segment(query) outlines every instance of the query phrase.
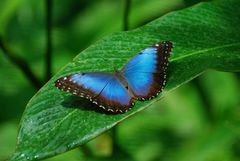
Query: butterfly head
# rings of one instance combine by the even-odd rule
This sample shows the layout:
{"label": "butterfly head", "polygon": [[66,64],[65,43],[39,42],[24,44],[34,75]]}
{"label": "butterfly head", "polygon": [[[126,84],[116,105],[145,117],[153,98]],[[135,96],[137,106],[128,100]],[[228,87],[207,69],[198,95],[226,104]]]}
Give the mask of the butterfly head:
{"label": "butterfly head", "polygon": [[120,71],[115,67],[114,68],[114,73],[115,75],[119,74]]}

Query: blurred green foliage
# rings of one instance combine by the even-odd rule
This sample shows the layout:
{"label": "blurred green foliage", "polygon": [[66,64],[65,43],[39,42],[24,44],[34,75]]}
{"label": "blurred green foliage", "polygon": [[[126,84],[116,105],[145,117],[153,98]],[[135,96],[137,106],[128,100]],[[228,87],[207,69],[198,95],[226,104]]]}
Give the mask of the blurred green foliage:
{"label": "blurred green foliage", "polygon": [[[240,137],[234,134],[239,132],[238,125],[239,125],[240,107],[239,91],[240,87],[239,78],[236,74],[212,71],[209,71],[194,81],[184,86],[173,92],[161,101],[148,109],[120,124],[117,128],[117,142],[113,143],[111,132],[106,133],[85,145],[84,146],[61,155],[47,160],[53,160],[64,161],[69,160],[73,161],[78,160],[129,160],[144,161],[167,160],[197,160],[202,161],[227,160],[236,161],[240,159]],[[61,1],[54,1],[53,10],[53,67],[54,73],[61,67],[72,59],[75,55],[100,38],[111,33],[122,30],[123,26],[123,19],[124,1],[98,0],[91,1],[83,0],[63,0]],[[44,1],[18,0],[0,0],[0,35],[4,37],[9,47],[18,55],[25,59],[30,65],[35,74],[43,81],[44,69],[45,39],[46,35],[45,26],[45,6]],[[14,151],[17,133],[18,123],[26,104],[36,91],[18,68],[8,60],[0,49],[0,102],[1,106],[0,119],[0,161],[8,158]],[[129,17],[130,30],[144,24],[168,12],[185,7],[193,3],[189,1],[175,0],[168,1],[150,0],[133,0]],[[118,151],[112,156],[114,144],[117,144]]]}

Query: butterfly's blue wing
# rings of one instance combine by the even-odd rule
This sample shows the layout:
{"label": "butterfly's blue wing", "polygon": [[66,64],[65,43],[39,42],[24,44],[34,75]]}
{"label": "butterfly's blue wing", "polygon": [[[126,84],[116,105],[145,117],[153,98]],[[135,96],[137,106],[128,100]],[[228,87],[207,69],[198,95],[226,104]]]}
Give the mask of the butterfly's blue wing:
{"label": "butterfly's blue wing", "polygon": [[63,90],[88,99],[99,106],[108,111],[117,112],[124,112],[131,108],[133,103],[133,100],[129,93],[126,89],[113,74],[107,73],[102,73],[98,72],[100,73],[79,73],[66,76],[59,79],[55,82],[55,86],[58,88]]}
{"label": "butterfly's blue wing", "polygon": [[165,42],[159,43],[147,48],[142,51],[137,55],[130,60],[124,67],[121,72],[124,77],[127,81],[130,89],[135,97],[139,99],[149,99],[157,95],[161,91],[165,84],[166,78],[166,71],[168,63],[168,59],[172,47],[172,43],[167,41]]}
{"label": "butterfly's blue wing", "polygon": [[125,112],[131,108],[134,105],[132,96],[131,96],[129,92],[124,86],[117,78],[118,77],[114,76],[113,79],[111,79],[102,91],[95,100],[96,101],[98,102],[99,106],[103,108],[108,111],[115,112]]}
{"label": "butterfly's blue wing", "polygon": [[88,99],[99,106],[108,111],[117,112],[124,112],[133,106],[133,98],[142,99],[148,99],[154,97],[157,93],[161,91],[165,84],[166,78],[166,71],[168,63],[168,59],[172,46],[172,42],[162,42],[145,49],[129,61],[120,72],[115,72],[114,74],[106,73],[81,73],[69,75],[61,78],[56,81],[55,84],[56,87],[63,90]]}

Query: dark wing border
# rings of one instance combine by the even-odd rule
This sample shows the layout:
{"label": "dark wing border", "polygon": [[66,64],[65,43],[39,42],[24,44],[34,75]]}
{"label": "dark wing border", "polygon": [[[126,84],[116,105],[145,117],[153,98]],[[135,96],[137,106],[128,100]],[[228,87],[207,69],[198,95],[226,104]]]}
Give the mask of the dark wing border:
{"label": "dark wing border", "polygon": [[168,60],[170,56],[171,51],[173,46],[172,42],[168,41],[164,41],[160,43],[158,43],[152,46],[153,47],[157,48],[157,61],[158,59],[157,68],[157,72],[153,73],[153,76],[154,80],[152,85],[151,86],[149,94],[144,98],[146,99],[150,99],[155,97],[162,91],[166,84],[167,74],[167,69],[169,64],[169,60]]}

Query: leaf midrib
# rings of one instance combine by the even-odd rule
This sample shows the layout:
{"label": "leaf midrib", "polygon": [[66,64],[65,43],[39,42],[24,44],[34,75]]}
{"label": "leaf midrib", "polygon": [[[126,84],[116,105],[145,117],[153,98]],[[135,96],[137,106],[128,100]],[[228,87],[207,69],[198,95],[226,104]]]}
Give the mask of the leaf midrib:
{"label": "leaf midrib", "polygon": [[225,48],[236,46],[240,46],[240,42],[236,42],[238,43],[234,43],[218,46],[217,46],[210,48],[205,49],[194,52],[181,56],[180,56],[176,58],[171,59],[170,62],[178,61],[179,60],[183,59],[187,57],[190,57],[195,55],[209,53],[207,52],[212,51]]}

